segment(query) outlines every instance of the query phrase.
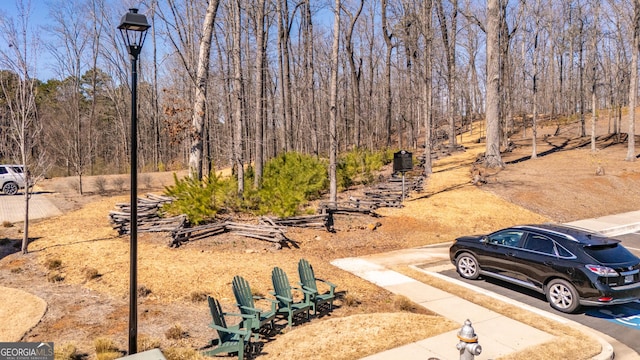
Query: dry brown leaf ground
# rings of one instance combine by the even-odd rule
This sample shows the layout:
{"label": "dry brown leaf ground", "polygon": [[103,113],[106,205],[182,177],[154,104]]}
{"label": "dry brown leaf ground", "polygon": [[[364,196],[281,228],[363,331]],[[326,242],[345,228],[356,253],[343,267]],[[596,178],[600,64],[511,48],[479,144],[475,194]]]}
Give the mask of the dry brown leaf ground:
{"label": "dry brown leaf ground", "polygon": [[[209,293],[218,298],[226,310],[234,311],[231,281],[235,274],[245,276],[256,293],[267,294],[270,289],[270,272],[275,265],[284,268],[292,282],[296,281],[298,259],[306,258],[313,264],[317,274],[337,284],[341,299],[331,313],[262,340],[259,344],[258,358],[299,359],[301,348],[291,344],[313,344],[316,353],[324,358],[353,359],[460,326],[421,310],[408,315],[405,303],[388,292],[330,265],[330,260],[449,241],[463,234],[488,232],[508,225],[546,221],[563,221],[633,210],[640,201],[640,166],[638,162],[625,162],[626,144],[611,144],[605,140],[600,142],[601,150],[592,153],[575,138],[575,131],[569,128],[559,136],[540,140],[538,150],[549,153],[535,160],[517,161],[488,177],[488,183],[480,187],[471,185],[470,166],[485,145],[477,142],[478,133],[462,136],[467,150],[437,160],[425,191],[408,198],[403,209],[379,209],[382,219],[363,216],[339,216],[336,220],[336,233],[313,230],[291,229],[287,234],[298,246],[275,251],[268,243],[231,235],[224,235],[187,244],[177,249],[168,247],[169,236],[165,234],[139,234],[138,284],[151,292],[139,300],[138,330],[140,337],[160,344],[165,351],[175,353],[171,348],[201,348],[215,335],[207,326],[210,320],[205,302],[196,300]],[[128,196],[72,195],[68,179],[53,179],[41,184],[56,192],[53,197],[66,212],[62,216],[33,223],[29,234],[34,238],[28,255],[12,254],[0,258],[0,285],[25,290],[44,299],[49,307],[41,322],[24,336],[25,341],[54,341],[58,347],[70,343],[91,358],[95,357],[94,340],[101,337],[113,339],[121,350],[126,350],[128,318],[129,246],[127,237],[119,237],[109,224],[107,214],[118,202],[128,202]],[[526,140],[514,141],[519,147],[504,157],[507,162],[526,158],[531,152]],[[172,181],[170,175],[160,174],[149,190],[159,190]],[[0,236],[18,243],[20,235],[15,228],[1,228]],[[177,327],[189,335],[181,339],[167,339],[166,332]],[[605,167],[606,176],[595,176],[597,165]],[[61,262],[60,269],[49,269],[54,259]],[[381,222],[374,232],[367,224]],[[94,270],[100,275],[96,279],[87,276]],[[55,275],[65,280],[58,282],[49,282]]]}

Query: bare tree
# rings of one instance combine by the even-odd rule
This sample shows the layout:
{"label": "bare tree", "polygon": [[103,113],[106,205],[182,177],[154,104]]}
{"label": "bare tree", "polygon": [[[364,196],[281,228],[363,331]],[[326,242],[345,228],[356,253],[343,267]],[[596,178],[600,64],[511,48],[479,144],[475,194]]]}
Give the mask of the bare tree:
{"label": "bare tree", "polygon": [[352,92],[353,112],[354,129],[353,140],[353,144],[355,148],[360,148],[362,118],[361,120],[361,100],[360,89],[361,67],[361,61],[360,66],[356,66],[356,62],[354,58],[354,53],[352,37],[353,35],[355,25],[362,11],[365,1],[361,0],[354,14],[345,9],[345,12],[349,18],[349,25],[345,35],[345,47],[347,52],[347,56],[350,68]]}
{"label": "bare tree", "polygon": [[485,166],[492,168],[499,167],[504,167],[500,152],[500,121],[499,117],[500,109],[499,96],[500,90],[499,86],[500,70],[500,60],[499,56],[500,52],[499,34],[500,18],[499,0],[487,0],[487,22],[486,26],[487,40],[486,50],[487,64],[486,106],[487,133],[486,138]]}
{"label": "bare tree", "polygon": [[[598,66],[597,44],[598,38],[598,25],[594,23],[591,30],[591,43],[590,47],[591,57],[591,96],[592,100],[591,139],[591,151],[596,152],[596,133],[597,111],[597,88],[598,74],[597,70]],[[600,1],[596,0],[591,2],[595,19],[599,19]]]}
{"label": "bare tree", "polygon": [[435,6],[440,26],[442,39],[446,56],[446,70],[447,68],[446,81],[449,94],[446,99],[447,103],[447,112],[449,144],[453,148],[456,144],[456,140],[455,117],[456,113],[455,104],[457,97],[455,90],[456,66],[456,41],[458,29],[457,30],[458,0],[451,0],[452,9],[451,10],[451,19],[448,27],[442,0],[435,0]]}
{"label": "bare tree", "polygon": [[289,53],[289,42],[290,32],[288,0],[276,0],[276,7],[278,30],[278,53],[279,77],[280,87],[279,87],[282,105],[282,110],[281,115],[282,119],[281,134],[281,141],[283,145],[283,149],[287,152],[291,150],[293,141],[292,121],[291,90],[290,62]]}
{"label": "bare tree", "polygon": [[242,79],[241,48],[242,43],[241,38],[242,25],[241,8],[240,0],[231,0],[232,16],[232,33],[233,37],[232,60],[234,69],[233,76],[233,101],[235,109],[234,123],[233,148],[234,166],[236,174],[238,187],[238,196],[243,198],[244,190],[244,167],[243,144],[243,133],[244,121]]}
{"label": "bare tree", "polygon": [[264,158],[264,133],[265,115],[264,111],[265,105],[265,55],[267,45],[264,26],[265,20],[265,0],[258,0],[256,6],[256,47],[255,70],[256,80],[254,85],[255,89],[255,156],[255,166],[254,187],[259,188],[262,182]]}
{"label": "bare tree", "polygon": [[330,139],[329,150],[330,157],[329,162],[330,202],[337,202],[337,176],[336,172],[338,143],[337,142],[337,102],[338,80],[339,52],[340,28],[340,24],[341,0],[335,0],[334,16],[333,39],[331,62],[330,99],[330,112],[329,135]]}
{"label": "bare tree", "polygon": [[533,10],[534,16],[533,52],[532,63],[533,68],[532,79],[532,105],[533,109],[532,114],[532,149],[531,158],[533,159],[537,158],[537,137],[538,115],[538,96],[539,68],[538,63],[540,55],[540,47],[539,45],[541,25],[541,0],[536,0],[535,7]]}
{"label": "bare tree", "polygon": [[[310,134],[311,146],[311,153],[317,156],[320,154],[320,147],[319,132],[316,115],[316,91],[314,45],[313,19],[311,10],[312,0],[305,0],[303,7],[304,14],[303,17],[303,33],[302,31],[304,52],[303,58],[304,68],[304,77],[302,86],[305,92],[303,101],[304,103],[303,107],[306,114],[300,117],[307,120],[306,126],[308,130],[307,134]],[[305,138],[302,135],[298,137],[301,141]]]}
{"label": "bare tree", "polygon": [[391,80],[391,57],[394,46],[395,47],[392,41],[393,37],[393,33],[389,29],[387,15],[387,0],[381,0],[381,22],[383,35],[386,46],[385,59],[385,76],[384,80],[385,92],[385,106],[384,119],[386,130],[386,145],[387,147],[391,145],[392,123],[391,119],[393,98],[392,99]]}
{"label": "bare tree", "polygon": [[56,40],[48,45],[49,50],[55,59],[59,74],[63,79],[61,97],[65,98],[65,103],[61,108],[60,120],[65,122],[58,131],[57,137],[64,133],[68,133],[61,138],[68,141],[52,141],[52,144],[65,144],[59,151],[68,156],[66,160],[72,165],[74,174],[78,176],[78,192],[83,195],[83,177],[90,162],[92,142],[90,140],[90,122],[83,105],[86,100],[82,94],[81,83],[81,77],[86,68],[84,61],[91,46],[88,34],[87,24],[83,22],[83,17],[78,15],[83,8],[66,1],[57,1],[50,9],[50,13],[53,23],[49,30]]}
{"label": "bare tree", "polygon": [[202,180],[203,175],[202,171],[203,163],[202,159],[203,151],[204,124],[206,116],[206,99],[209,71],[210,57],[212,37],[219,0],[209,0],[207,9],[202,28],[202,35],[200,39],[200,46],[196,73],[195,90],[195,99],[193,107],[191,137],[191,144],[189,158],[190,175]]}
{"label": "bare tree", "polygon": [[432,172],[432,160],[431,156],[432,148],[432,64],[432,44],[433,40],[432,19],[432,8],[433,4],[432,0],[425,0],[423,3],[422,29],[425,43],[424,56],[424,72],[423,76],[424,80],[423,89],[423,111],[425,134],[424,168],[423,175],[428,177]]}
{"label": "bare tree", "polygon": [[31,7],[29,2],[17,1],[18,20],[0,16],[0,37],[9,46],[5,49],[0,47],[0,66],[8,70],[0,72],[0,86],[7,110],[6,114],[9,119],[9,137],[17,150],[13,155],[20,159],[24,167],[23,172],[26,182],[24,194],[24,229],[21,250],[24,255],[28,252],[29,236],[29,201],[31,196],[29,184],[33,183],[32,175],[43,173],[46,169],[46,163],[37,147],[37,141],[41,127],[37,119],[36,96],[36,88],[37,80],[35,74],[38,45],[36,37],[31,35],[30,22]]}
{"label": "bare tree", "polygon": [[634,13],[632,26],[633,32],[632,54],[631,71],[629,98],[629,119],[628,142],[628,149],[625,161],[635,161],[635,118],[638,78],[638,49],[640,42],[640,0],[634,0]]}

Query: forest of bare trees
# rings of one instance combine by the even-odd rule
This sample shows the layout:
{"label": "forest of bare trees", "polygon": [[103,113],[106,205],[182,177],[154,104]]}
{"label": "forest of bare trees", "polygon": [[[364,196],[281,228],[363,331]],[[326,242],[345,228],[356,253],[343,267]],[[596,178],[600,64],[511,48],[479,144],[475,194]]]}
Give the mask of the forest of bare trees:
{"label": "forest of bare trees", "polygon": [[[294,151],[326,157],[355,148],[406,148],[429,151],[437,144],[456,146],[455,134],[479,121],[487,140],[486,165],[503,166],[499,151],[513,133],[520,130],[535,142],[536,128],[542,120],[560,124],[577,121],[577,136],[597,136],[595,122],[606,122],[610,134],[634,133],[634,121],[624,129],[620,120],[637,101],[637,56],[640,7],[637,0],[374,0],[146,0],[141,2],[98,0],[50,0],[46,23],[37,23],[27,1],[18,0],[18,15],[0,14],[1,35],[0,52],[0,161],[12,163],[30,161],[24,153],[49,163],[48,174],[77,176],[127,172],[129,168],[130,100],[128,55],[115,28],[130,5],[139,5],[151,25],[140,59],[138,98],[138,162],[140,172],[190,168],[200,176],[211,169],[231,166],[241,179],[246,166],[252,163],[258,187],[264,162],[282,153]],[[635,159],[634,136],[630,136],[628,160]]]}

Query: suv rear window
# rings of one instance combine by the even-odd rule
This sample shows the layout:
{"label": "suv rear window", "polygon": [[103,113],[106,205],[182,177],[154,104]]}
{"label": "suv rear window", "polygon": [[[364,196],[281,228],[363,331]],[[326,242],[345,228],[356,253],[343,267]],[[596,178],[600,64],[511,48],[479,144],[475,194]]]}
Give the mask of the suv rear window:
{"label": "suv rear window", "polygon": [[638,261],[638,258],[622,246],[616,243],[616,244],[599,245],[589,246],[584,246],[585,253],[594,259],[602,263],[611,264],[628,262],[633,261]]}

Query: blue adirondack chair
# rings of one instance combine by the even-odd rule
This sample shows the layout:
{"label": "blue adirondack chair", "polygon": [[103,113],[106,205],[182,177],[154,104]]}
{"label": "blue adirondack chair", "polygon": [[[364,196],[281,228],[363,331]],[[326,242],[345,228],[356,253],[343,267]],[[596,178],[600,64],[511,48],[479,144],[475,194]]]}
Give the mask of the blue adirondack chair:
{"label": "blue adirondack chair", "polygon": [[[317,315],[318,306],[324,303],[329,303],[329,310],[332,310],[332,307],[335,296],[334,292],[336,285],[328,281],[321,279],[315,277],[313,268],[309,262],[304,259],[300,259],[298,266],[298,271],[300,279],[300,284],[303,289],[309,291],[308,299],[312,304],[313,314]],[[327,292],[320,293],[316,281],[326,284],[330,288]]]}
{"label": "blue adirondack chair", "polygon": [[[311,291],[301,289],[290,285],[287,275],[280,267],[274,267],[272,271],[272,282],[274,290],[271,294],[275,296],[278,302],[278,306],[277,310],[278,314],[287,314],[287,326],[290,327],[293,325],[293,319],[297,314],[306,312],[306,318],[309,319],[310,310],[313,305],[310,300]],[[294,301],[292,291],[293,290],[301,291],[304,295],[304,299],[300,301]]]}
{"label": "blue adirondack chair", "polygon": [[227,313],[223,312],[219,303],[217,300],[209,296],[208,302],[212,318],[212,322],[209,326],[217,331],[218,339],[211,340],[211,345],[217,347],[201,352],[206,356],[212,356],[221,353],[237,353],[239,360],[243,360],[246,346],[249,344],[251,335],[251,328],[243,328],[243,322],[232,326],[228,326],[224,316],[236,316],[244,318],[248,316],[241,314]]}
{"label": "blue adirondack chair", "polygon": [[[246,326],[252,330],[256,339],[259,337],[258,333],[265,324],[269,323],[272,330],[274,329],[274,321],[276,314],[276,307],[277,301],[272,299],[262,297],[253,295],[250,287],[247,281],[242,276],[234,276],[232,284],[233,291],[236,299],[238,308],[240,309],[241,313],[248,316],[245,320]],[[261,299],[266,300],[271,302],[271,309],[266,311],[256,307],[254,301]]]}

